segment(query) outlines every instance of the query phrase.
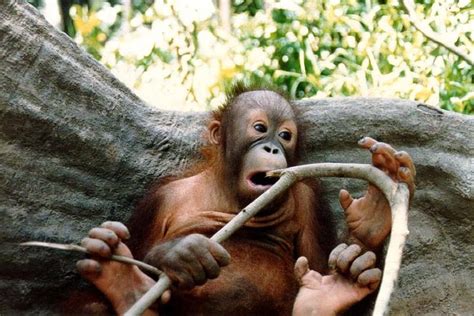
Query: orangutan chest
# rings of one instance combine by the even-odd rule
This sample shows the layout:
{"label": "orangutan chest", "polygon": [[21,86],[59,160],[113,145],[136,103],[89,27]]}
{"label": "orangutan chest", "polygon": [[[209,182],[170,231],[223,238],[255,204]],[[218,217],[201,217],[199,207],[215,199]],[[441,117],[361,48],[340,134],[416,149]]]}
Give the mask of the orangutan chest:
{"label": "orangutan chest", "polygon": [[263,248],[254,246],[245,248],[240,241],[238,244],[226,243],[226,248],[230,253],[232,257],[230,265],[223,268],[218,278],[209,281],[204,285],[189,291],[176,291],[172,293],[172,301],[162,312],[163,314],[182,315],[290,315],[298,287],[297,283],[293,275],[293,267],[294,261],[290,253],[286,256],[276,255],[273,251]]}

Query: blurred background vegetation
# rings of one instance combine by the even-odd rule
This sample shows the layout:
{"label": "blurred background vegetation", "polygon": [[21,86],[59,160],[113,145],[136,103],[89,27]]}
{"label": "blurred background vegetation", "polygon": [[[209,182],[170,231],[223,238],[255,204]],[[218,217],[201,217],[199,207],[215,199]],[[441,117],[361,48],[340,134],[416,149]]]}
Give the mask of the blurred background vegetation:
{"label": "blurred background vegetation", "polygon": [[[29,0],[36,6],[54,23],[114,73],[117,77],[151,105],[169,110],[200,110],[214,108],[223,102],[225,88],[234,80],[254,80],[273,83],[288,91],[294,98],[340,96],[398,97],[415,100],[445,109],[468,114],[474,114],[474,66],[468,62],[474,58],[474,3],[470,0],[403,0],[412,10],[409,15],[401,0],[280,0]],[[467,59],[430,40],[414,27],[413,18],[433,32],[436,39],[456,47]]]}

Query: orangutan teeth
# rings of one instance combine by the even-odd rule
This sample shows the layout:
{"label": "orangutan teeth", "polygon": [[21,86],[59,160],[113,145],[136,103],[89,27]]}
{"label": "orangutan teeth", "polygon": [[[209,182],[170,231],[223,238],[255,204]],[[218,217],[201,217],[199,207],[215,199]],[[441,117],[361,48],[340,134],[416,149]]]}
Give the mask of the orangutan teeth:
{"label": "orangutan teeth", "polygon": [[251,182],[256,185],[266,186],[275,184],[278,180],[278,178],[272,177],[267,177],[265,172],[258,172],[251,177]]}

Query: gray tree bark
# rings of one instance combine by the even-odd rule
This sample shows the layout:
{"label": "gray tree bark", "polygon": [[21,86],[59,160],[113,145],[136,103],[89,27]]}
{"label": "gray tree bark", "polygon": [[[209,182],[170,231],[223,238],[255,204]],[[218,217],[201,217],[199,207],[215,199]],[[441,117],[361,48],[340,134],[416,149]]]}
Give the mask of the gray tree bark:
{"label": "gray tree bark", "polygon": [[[126,221],[133,209],[134,204],[154,179],[183,169],[196,158],[206,113],[181,113],[152,110],[64,34],[57,31],[44,20],[34,8],[22,2],[0,0],[0,271],[0,314],[58,314],[60,304],[72,290],[87,286],[75,272],[75,261],[80,255],[45,249],[21,248],[16,244],[23,241],[38,240],[69,243],[79,242],[89,229],[105,220]],[[409,218],[410,234],[403,261],[400,281],[391,306],[392,314],[466,314],[474,311],[473,244],[472,224],[474,217],[474,121],[472,117],[447,112],[406,100],[342,98],[298,101],[306,129],[304,162],[370,162],[369,154],[357,148],[356,141],[366,135],[385,141],[410,153],[416,162],[418,187]],[[324,198],[328,200],[336,216],[341,220],[343,214],[337,202],[337,191],[343,186],[357,195],[364,189],[363,183],[351,180],[324,180]]]}

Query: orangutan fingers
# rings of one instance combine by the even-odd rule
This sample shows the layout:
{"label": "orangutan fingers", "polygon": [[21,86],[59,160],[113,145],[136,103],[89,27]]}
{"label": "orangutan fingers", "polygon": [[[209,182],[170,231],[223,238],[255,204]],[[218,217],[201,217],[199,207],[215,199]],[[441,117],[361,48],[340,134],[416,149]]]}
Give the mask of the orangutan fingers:
{"label": "orangutan fingers", "polygon": [[406,167],[401,167],[400,169],[399,167],[398,177],[399,181],[407,184],[408,187],[411,194],[413,194],[413,193],[415,189],[415,180],[410,170]]}
{"label": "orangutan fingers", "polygon": [[307,274],[309,271],[309,264],[307,258],[303,256],[302,256],[297,259],[297,260],[294,267],[294,273],[296,278],[300,284],[301,286],[301,283],[303,276]]}
{"label": "orangutan fingers", "polygon": [[198,266],[193,266],[193,270],[191,271],[191,275],[193,279],[193,286],[198,285],[203,285],[207,280],[208,279],[205,271],[203,266],[201,265],[196,265]]}
{"label": "orangutan fingers", "polygon": [[398,161],[401,167],[407,167],[414,178],[416,175],[416,170],[413,161],[411,157],[407,152],[403,151],[398,151],[397,153],[396,151],[395,157]]}
{"label": "orangutan fingers", "polygon": [[341,189],[339,193],[339,200],[341,207],[345,210],[350,206],[353,201],[353,199],[349,192],[347,190]]}
{"label": "orangutan fingers", "polygon": [[175,285],[179,288],[181,289],[188,290],[192,289],[195,285],[194,280],[190,273],[176,273],[173,280],[170,275],[170,279],[175,281]]}
{"label": "orangutan fingers", "polygon": [[169,303],[169,302],[171,298],[171,292],[170,290],[166,290],[163,294],[160,299],[161,304],[165,304]]}
{"label": "orangutan fingers", "polygon": [[90,278],[98,276],[101,272],[102,269],[100,263],[95,260],[89,259],[85,259],[77,261],[76,266],[76,267],[81,275],[85,276]]}
{"label": "orangutan fingers", "polygon": [[348,246],[347,244],[343,243],[341,243],[331,251],[328,261],[328,265],[331,270],[335,270],[336,269],[337,261],[339,256]]}
{"label": "orangutan fingers", "polygon": [[361,273],[357,279],[357,283],[361,286],[365,287],[369,287],[369,289],[374,290],[377,288],[381,280],[382,276],[382,272],[381,270],[377,268],[373,268],[365,271]]}
{"label": "orangutan fingers", "polygon": [[198,274],[200,266],[195,260],[189,262],[190,255],[186,254],[186,251],[175,254],[172,258],[175,264],[172,268],[165,266],[161,267],[165,273],[170,279],[173,285],[178,288],[187,290],[192,289],[195,285],[195,279],[199,282],[200,278]]}
{"label": "orangutan fingers", "polygon": [[113,231],[120,239],[125,240],[129,239],[130,238],[130,234],[128,229],[123,223],[115,221],[107,221],[103,223],[102,222],[101,227],[106,228]]}
{"label": "orangutan fingers", "polygon": [[374,139],[370,137],[365,137],[358,141],[358,145],[362,148],[368,149],[372,147],[377,141]]}
{"label": "orangutan fingers", "polygon": [[217,278],[220,273],[220,268],[219,264],[216,259],[212,256],[210,252],[206,251],[199,251],[196,255],[199,262],[200,263],[205,274],[206,279],[213,279]]}
{"label": "orangutan fingers", "polygon": [[81,244],[90,254],[95,255],[106,258],[110,257],[112,255],[112,251],[108,244],[101,240],[93,238],[91,238],[85,237],[81,242]]}
{"label": "orangutan fingers", "polygon": [[395,159],[395,155],[396,151],[389,145],[385,143],[378,142],[369,149],[372,153],[372,157],[373,165],[388,173],[391,178],[396,178],[398,171],[399,166],[399,162]]}
{"label": "orangutan fingers", "polygon": [[178,286],[185,289],[189,289],[197,285],[201,285],[205,283],[207,279],[205,271],[198,258],[197,251],[204,248],[182,248],[177,254],[178,258],[180,258],[176,262],[176,272],[180,281]]}
{"label": "orangutan fingers", "polygon": [[350,267],[350,274],[353,280],[357,280],[359,276],[362,272],[366,270],[374,267],[376,262],[376,257],[375,253],[369,251],[355,259]]}
{"label": "orangutan fingers", "polygon": [[209,242],[208,249],[219,265],[220,267],[227,266],[230,262],[231,257],[230,255],[224,247],[216,242],[209,240]]}
{"label": "orangutan fingers", "polygon": [[89,237],[101,240],[108,244],[110,247],[115,248],[118,244],[120,241],[119,237],[117,236],[115,232],[109,229],[105,228],[96,227],[96,228],[91,229],[88,234]]}
{"label": "orangutan fingers", "polygon": [[350,266],[354,260],[359,255],[362,250],[360,246],[356,244],[352,244],[342,251],[339,255],[336,262],[336,270],[342,273],[344,273],[348,272]]}

